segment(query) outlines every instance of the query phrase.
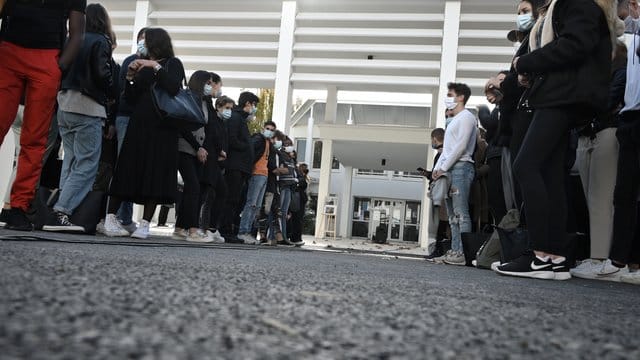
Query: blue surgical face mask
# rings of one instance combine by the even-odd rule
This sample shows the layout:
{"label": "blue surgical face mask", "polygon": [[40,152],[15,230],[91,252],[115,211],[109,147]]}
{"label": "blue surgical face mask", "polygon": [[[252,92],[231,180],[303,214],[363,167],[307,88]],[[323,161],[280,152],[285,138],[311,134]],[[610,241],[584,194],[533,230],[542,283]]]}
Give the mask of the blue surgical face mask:
{"label": "blue surgical face mask", "polygon": [[230,118],[232,114],[232,110],[230,109],[224,109],[221,114],[223,119],[226,120],[230,119]]}
{"label": "blue surgical face mask", "polygon": [[264,130],[263,130],[262,134],[265,138],[269,139],[273,137],[274,134],[273,131],[266,129]]}
{"label": "blue surgical face mask", "polygon": [[249,114],[251,115],[255,115],[257,111],[257,107],[256,106],[252,106],[252,107]]}
{"label": "blue surgical face mask", "polygon": [[445,127],[448,127],[452,121],[453,119],[453,117],[448,117],[446,118]]}
{"label": "blue surgical face mask", "polygon": [[222,96],[222,92],[220,88],[213,96],[213,97],[218,98]]}
{"label": "blue surgical face mask", "polygon": [[526,13],[528,14],[521,14],[517,16],[517,27],[520,32],[526,32],[530,30],[533,26],[534,25],[534,21],[533,17],[531,13]]}
{"label": "blue surgical face mask", "polygon": [[146,48],[145,41],[146,40],[142,39],[137,43],[137,51],[141,56],[146,57],[148,54],[148,49]]}
{"label": "blue surgical face mask", "polygon": [[274,143],[274,147],[279,150],[280,148],[281,150],[282,145],[282,141],[280,140],[276,140]]}
{"label": "blue surgical face mask", "polygon": [[203,93],[206,96],[211,96],[213,91],[213,87],[209,84],[205,84],[204,86]]}

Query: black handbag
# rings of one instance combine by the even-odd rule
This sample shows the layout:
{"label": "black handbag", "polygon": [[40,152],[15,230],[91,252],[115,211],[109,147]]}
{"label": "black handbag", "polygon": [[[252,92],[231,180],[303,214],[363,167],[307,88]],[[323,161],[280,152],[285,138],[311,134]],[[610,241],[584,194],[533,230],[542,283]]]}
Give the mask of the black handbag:
{"label": "black handbag", "polygon": [[472,266],[472,261],[476,259],[478,251],[489,238],[491,236],[490,227],[479,232],[469,233],[462,233],[461,236],[462,245],[466,263],[465,266]]}
{"label": "black handbag", "polygon": [[518,227],[513,229],[504,229],[496,226],[500,240],[500,260],[503,264],[514,260],[531,250],[529,235],[528,231],[522,227]]}
{"label": "black handbag", "polygon": [[[160,117],[179,129],[192,131],[200,128],[206,125],[206,121],[200,105],[196,100],[192,91],[181,87],[175,96],[171,95],[163,88],[156,83],[151,88],[154,108]],[[186,74],[183,78],[186,86]]]}

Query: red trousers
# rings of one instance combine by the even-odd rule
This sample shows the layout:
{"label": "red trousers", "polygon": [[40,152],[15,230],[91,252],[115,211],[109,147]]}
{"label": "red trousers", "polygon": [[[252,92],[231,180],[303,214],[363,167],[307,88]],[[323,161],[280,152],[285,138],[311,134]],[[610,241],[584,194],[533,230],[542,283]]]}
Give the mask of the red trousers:
{"label": "red trousers", "polygon": [[[36,187],[40,177],[48,134],[56,102],[56,98],[60,83],[61,75],[57,62],[60,51],[56,49],[34,49],[24,48],[3,40],[0,45],[0,137],[3,141],[15,118],[21,97],[25,93],[25,108],[20,140],[21,150],[19,155],[17,172],[11,193],[11,207],[27,210],[34,196]],[[9,168],[0,170],[10,172]]]}

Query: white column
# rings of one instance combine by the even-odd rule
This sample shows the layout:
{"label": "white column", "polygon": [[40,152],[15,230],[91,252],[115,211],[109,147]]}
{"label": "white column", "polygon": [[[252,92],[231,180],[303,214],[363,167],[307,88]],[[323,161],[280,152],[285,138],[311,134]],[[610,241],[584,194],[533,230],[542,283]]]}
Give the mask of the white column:
{"label": "white column", "polygon": [[137,35],[140,30],[145,27],[148,26],[149,16],[151,10],[150,1],[148,0],[136,0],[136,9],[134,23],[134,30],[132,36],[133,40],[131,50],[132,54],[137,52]]}
{"label": "white column", "polygon": [[288,129],[292,107],[292,88],[290,79],[291,77],[291,66],[293,55],[293,51],[295,24],[297,9],[297,5],[296,1],[283,1],[282,6],[282,13],[277,60],[274,101],[272,120],[276,123],[278,128],[283,129]]}
{"label": "white column", "polygon": [[352,166],[344,166],[344,175],[341,194],[340,195],[340,204],[338,214],[340,216],[339,225],[339,234],[342,239],[350,238],[349,227],[352,214],[352,188],[353,172],[354,170]]}
{"label": "white column", "polygon": [[12,171],[14,161],[15,145],[15,139],[13,131],[10,128],[2,142],[0,148],[0,202],[3,202],[5,192],[9,190],[8,185]]}
{"label": "white column", "polygon": [[421,248],[427,248],[430,242],[435,240],[435,238],[430,240],[429,227],[431,220],[431,200],[428,196],[428,180],[424,179],[423,193],[421,205],[420,223],[419,236],[419,244]]}
{"label": "white column", "polygon": [[318,189],[318,197],[316,213],[316,221],[315,238],[323,238],[325,234],[321,233],[321,229],[322,215],[327,196],[330,194],[330,190],[333,152],[332,150],[333,146],[333,140],[329,139],[322,139],[322,154],[320,174]]}
{"label": "white column", "polygon": [[444,128],[445,123],[444,106],[443,102],[447,94],[447,83],[456,81],[458,48],[458,42],[460,23],[461,5],[461,1],[447,1],[445,6],[442,45],[440,75],[439,76],[439,89],[432,100],[432,111],[435,111],[435,115],[437,120],[435,126]]}
{"label": "white column", "polygon": [[338,93],[337,87],[333,85],[329,85],[327,88],[327,95],[326,102],[325,115],[324,124],[332,124],[336,123],[337,109],[337,91]]}
{"label": "white column", "polygon": [[308,165],[310,170],[312,168],[313,154],[313,129],[315,120],[314,119],[314,108],[315,104],[311,106],[309,120],[308,118],[307,131],[306,142],[305,153],[305,157],[304,162]]}

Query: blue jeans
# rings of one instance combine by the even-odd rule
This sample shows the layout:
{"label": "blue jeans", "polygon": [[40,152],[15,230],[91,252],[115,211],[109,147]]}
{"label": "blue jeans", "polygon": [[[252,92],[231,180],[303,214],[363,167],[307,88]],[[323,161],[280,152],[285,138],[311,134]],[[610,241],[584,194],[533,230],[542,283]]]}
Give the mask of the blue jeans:
{"label": "blue jeans", "polygon": [[262,204],[266,188],[267,180],[267,176],[259,175],[253,175],[249,180],[248,185],[246,202],[241,216],[241,220],[239,228],[239,234],[247,234],[251,233],[259,210]]}
{"label": "blue jeans", "polygon": [[[116,126],[117,140],[117,144],[118,156],[120,153],[121,149],[125,136],[129,122],[130,116],[117,116],[115,126]],[[117,213],[117,218],[121,220],[123,225],[128,225],[133,222],[132,218],[133,214],[133,202],[122,202],[122,203]]]}
{"label": "blue jeans", "polygon": [[102,118],[89,116],[58,110],[57,118],[59,126],[59,131],[64,145],[64,156],[60,180],[60,196],[53,210],[72,216],[74,210],[78,207],[93,187],[98,168],[101,150],[102,132]]}
{"label": "blue jeans", "polygon": [[469,209],[469,199],[471,187],[475,176],[475,167],[473,163],[460,161],[455,163],[448,173],[451,181],[451,186],[448,199],[446,201],[447,209],[452,236],[451,251],[462,252],[462,247],[461,234],[471,232],[472,228],[472,224]]}
{"label": "blue jeans", "polygon": [[280,226],[283,238],[286,242],[287,236],[287,217],[292,195],[292,188],[288,186],[280,187]]}

